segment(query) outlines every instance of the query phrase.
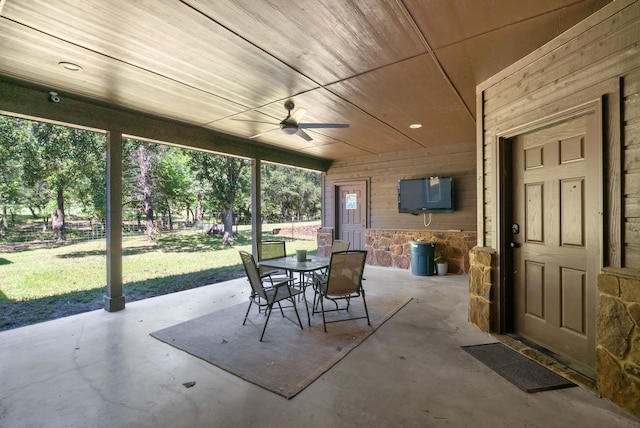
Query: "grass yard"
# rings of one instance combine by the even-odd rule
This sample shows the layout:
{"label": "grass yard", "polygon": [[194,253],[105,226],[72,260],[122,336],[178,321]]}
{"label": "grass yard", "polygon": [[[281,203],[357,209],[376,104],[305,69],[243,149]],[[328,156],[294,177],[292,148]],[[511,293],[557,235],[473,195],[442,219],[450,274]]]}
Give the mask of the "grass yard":
{"label": "grass yard", "polygon": [[[0,331],[102,308],[106,284],[106,245],[104,239],[77,243],[45,246],[34,244],[27,244],[14,247],[0,247]],[[126,301],[133,301],[220,282],[240,277],[245,275],[238,253],[239,249],[251,252],[251,231],[241,230],[235,234],[235,245],[222,247],[222,238],[189,231],[161,235],[154,244],[147,244],[145,236],[123,239],[123,282]],[[296,236],[294,240],[264,233],[263,239],[287,239],[287,253],[294,254],[296,249],[316,250],[316,236]]]}

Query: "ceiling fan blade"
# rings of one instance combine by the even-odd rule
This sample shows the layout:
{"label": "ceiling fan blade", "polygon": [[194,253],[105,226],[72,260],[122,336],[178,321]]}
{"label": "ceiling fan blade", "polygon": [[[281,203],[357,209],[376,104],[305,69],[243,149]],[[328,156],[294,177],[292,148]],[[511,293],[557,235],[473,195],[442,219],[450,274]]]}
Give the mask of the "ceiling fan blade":
{"label": "ceiling fan blade", "polygon": [[311,136],[302,130],[300,129],[297,130],[296,135],[302,138],[307,141],[311,141],[313,140]]}
{"label": "ceiling fan blade", "polygon": [[293,123],[297,124],[307,112],[307,110],[303,108],[298,108],[292,115],[285,120],[285,122],[289,123]]}
{"label": "ceiling fan blade", "polygon": [[276,130],[280,130],[281,129],[279,126],[278,128],[274,128],[249,137],[249,139],[253,139]]}
{"label": "ceiling fan blade", "polygon": [[351,125],[347,124],[325,123],[299,123],[298,126],[300,128],[347,128]]}
{"label": "ceiling fan blade", "polygon": [[272,125],[276,126],[280,124],[276,122],[271,122],[254,120],[244,119],[239,119],[233,118],[230,120],[238,121],[254,123],[259,123]]}

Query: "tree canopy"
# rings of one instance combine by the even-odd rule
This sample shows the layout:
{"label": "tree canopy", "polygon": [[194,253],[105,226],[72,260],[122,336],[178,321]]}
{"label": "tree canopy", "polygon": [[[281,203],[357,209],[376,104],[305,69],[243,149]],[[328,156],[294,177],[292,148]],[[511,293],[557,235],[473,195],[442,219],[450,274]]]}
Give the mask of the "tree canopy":
{"label": "tree canopy", "polygon": [[[65,220],[69,207],[73,206],[75,215],[88,219],[104,219],[106,212],[106,139],[104,134],[75,128],[14,118],[0,115],[0,207],[2,211],[0,234],[8,227],[8,215],[29,210],[32,216],[48,224],[49,215],[60,240],[65,240]],[[220,213],[224,231],[229,239],[233,239],[233,224],[240,214],[247,219],[251,215],[250,196],[250,160],[191,150],[166,145],[126,139],[123,143],[123,220],[137,222],[151,240],[155,228],[172,228],[176,217],[191,223],[202,222],[204,213]],[[316,217],[320,211],[320,173],[270,164],[262,164],[262,214],[265,219],[278,221]]]}

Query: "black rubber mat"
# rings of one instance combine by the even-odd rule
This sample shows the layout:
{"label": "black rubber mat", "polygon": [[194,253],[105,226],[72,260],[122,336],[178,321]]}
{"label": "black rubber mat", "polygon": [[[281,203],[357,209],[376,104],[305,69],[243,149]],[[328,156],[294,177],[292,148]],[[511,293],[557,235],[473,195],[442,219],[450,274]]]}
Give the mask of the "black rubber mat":
{"label": "black rubber mat", "polygon": [[543,366],[501,343],[491,343],[486,344],[467,346],[461,346],[464,350],[486,365],[500,375],[524,391],[530,393],[563,388],[572,387],[576,385]]}

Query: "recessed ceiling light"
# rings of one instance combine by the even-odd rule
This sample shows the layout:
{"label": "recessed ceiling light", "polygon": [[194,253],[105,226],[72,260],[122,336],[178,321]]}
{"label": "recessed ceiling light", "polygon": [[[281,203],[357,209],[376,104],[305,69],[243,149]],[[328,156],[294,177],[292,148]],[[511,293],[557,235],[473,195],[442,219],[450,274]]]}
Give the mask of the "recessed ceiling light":
{"label": "recessed ceiling light", "polygon": [[72,71],[82,71],[83,69],[82,67],[76,64],[68,62],[59,62],[58,65],[59,65],[67,70]]}
{"label": "recessed ceiling light", "polygon": [[412,129],[417,129],[422,127],[422,124],[418,123],[415,123],[408,126]]}

